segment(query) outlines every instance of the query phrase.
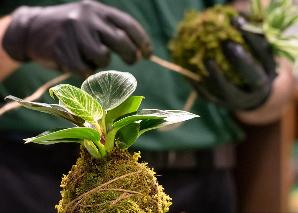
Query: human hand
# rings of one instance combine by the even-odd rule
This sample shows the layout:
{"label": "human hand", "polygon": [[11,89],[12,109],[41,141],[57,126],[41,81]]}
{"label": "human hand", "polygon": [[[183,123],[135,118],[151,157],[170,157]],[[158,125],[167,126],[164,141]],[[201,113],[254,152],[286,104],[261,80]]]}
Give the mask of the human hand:
{"label": "human hand", "polygon": [[218,64],[214,60],[210,59],[204,61],[204,65],[208,71],[208,76],[200,83],[191,82],[197,90],[199,94],[208,100],[233,110],[251,110],[256,108],[263,104],[270,95],[272,82],[276,76],[276,64],[269,44],[265,38],[261,35],[249,32],[243,29],[242,28],[245,20],[239,16],[238,18],[233,20],[233,24],[241,33],[250,51],[248,51],[241,45],[228,40],[222,43],[222,50],[226,59],[231,65],[232,69],[236,70],[240,77],[244,82],[242,86],[236,85],[227,79],[224,75]]}
{"label": "human hand", "polygon": [[97,68],[108,66],[110,59],[110,52],[112,51],[119,55],[127,64],[135,63],[141,55],[144,57],[149,57],[151,53],[151,48],[149,39],[142,27],[130,16],[116,9],[92,0],[85,0],[79,2],[46,7],[21,7],[12,14],[12,20],[6,31],[2,42],[5,50],[13,59],[23,62],[32,61],[37,62],[47,67],[54,68],[65,71],[70,71],[82,74],[93,71]]}
{"label": "human hand", "polygon": [[4,50],[1,44],[1,43],[4,33],[9,25],[11,21],[10,16],[5,16],[1,18],[0,19],[0,60],[0,82],[1,82],[15,71],[20,65],[20,64],[12,59]]}

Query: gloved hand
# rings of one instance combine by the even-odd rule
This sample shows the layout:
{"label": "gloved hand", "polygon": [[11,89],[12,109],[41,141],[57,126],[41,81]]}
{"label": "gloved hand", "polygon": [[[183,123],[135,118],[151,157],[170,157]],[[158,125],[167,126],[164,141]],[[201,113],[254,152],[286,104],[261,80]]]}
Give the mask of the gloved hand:
{"label": "gloved hand", "polygon": [[81,74],[92,71],[97,68],[107,66],[110,60],[110,51],[117,53],[126,63],[130,64],[135,63],[139,56],[148,57],[151,53],[151,49],[149,39],[142,27],[130,16],[116,9],[91,0],[85,0],[79,2],[47,7],[21,7],[12,13],[12,20],[5,33],[3,41],[3,46],[6,52],[13,58],[18,61],[26,62],[32,60],[40,63],[45,66],[66,71],[72,71]]}
{"label": "gloved hand", "polygon": [[250,50],[249,52],[245,49],[241,45],[231,41],[226,41],[222,43],[222,50],[232,68],[238,72],[241,78],[245,80],[244,85],[240,87],[230,82],[223,74],[216,62],[211,59],[209,60],[205,60],[204,64],[210,75],[200,83],[196,83],[192,82],[193,85],[197,90],[199,94],[208,100],[233,110],[251,110],[256,108],[264,103],[270,94],[272,82],[276,76],[276,64],[269,44],[264,36],[246,31],[242,28],[245,21],[242,17],[238,17],[232,21],[234,26],[239,30]]}

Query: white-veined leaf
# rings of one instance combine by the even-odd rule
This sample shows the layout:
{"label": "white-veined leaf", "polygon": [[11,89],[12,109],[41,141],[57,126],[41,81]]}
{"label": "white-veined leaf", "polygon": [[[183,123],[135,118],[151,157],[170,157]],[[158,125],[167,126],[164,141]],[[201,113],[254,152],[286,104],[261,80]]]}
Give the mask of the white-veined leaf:
{"label": "white-veined leaf", "polygon": [[86,122],[81,118],[67,111],[67,109],[62,106],[55,104],[51,104],[34,102],[26,101],[24,100],[10,95],[5,98],[6,99],[18,102],[20,104],[26,108],[42,112],[54,115],[60,117],[69,121],[73,123],[78,126],[84,126],[84,122]]}
{"label": "white-veined leaf", "polygon": [[138,121],[142,121],[146,120],[146,124],[150,120],[156,120],[154,128],[158,128],[177,123],[185,121],[199,116],[189,112],[178,110],[169,110],[149,109],[145,109],[138,111],[136,114],[125,116],[119,120],[118,120],[113,124],[113,128],[119,129],[131,123]]}
{"label": "white-veined leaf", "polygon": [[199,116],[192,113],[186,111],[176,110],[167,110],[149,109],[148,109],[141,110],[141,114],[142,113],[161,116],[159,117],[162,119],[152,120],[145,120],[140,123],[140,130],[139,135],[143,134],[143,133],[148,131],[151,130],[164,127],[170,125],[177,123],[183,122],[194,118],[199,117]]}
{"label": "white-veined leaf", "polygon": [[64,142],[81,142],[86,139],[92,141],[97,144],[100,139],[100,137],[99,133],[95,130],[91,128],[83,127],[75,127],[73,128],[69,128],[56,131],[47,131],[37,136],[25,139],[26,144],[27,143],[31,143],[31,142],[45,145]]}
{"label": "white-veined leaf", "polygon": [[53,87],[49,90],[52,97],[56,96],[68,110],[77,116],[81,117],[82,118],[86,121],[91,123],[95,123],[101,118],[103,114],[103,110],[100,104],[90,95],[86,92],[78,88],[71,85],[65,84],[61,84],[54,87]]}
{"label": "white-veined leaf", "polygon": [[159,128],[177,123],[179,123],[199,116],[189,112],[178,110],[168,110],[148,109],[139,110],[136,114],[125,116],[119,120],[118,120],[113,124],[113,128],[115,129],[119,129],[124,127],[130,124],[135,122],[139,122],[140,124],[140,131],[139,133],[140,135],[147,131]]}
{"label": "white-veined leaf", "polygon": [[108,111],[118,106],[122,103],[135,91],[137,84],[135,77],[131,74],[127,72],[111,71],[103,71],[91,76],[84,81],[81,88],[88,93],[98,100],[104,109]]}
{"label": "white-veined leaf", "polygon": [[118,129],[119,129],[127,125],[137,121],[148,120],[160,119],[164,117],[156,114],[139,114],[139,111],[138,113],[133,115],[129,115],[126,117],[122,118],[114,123],[112,126],[113,128]]}

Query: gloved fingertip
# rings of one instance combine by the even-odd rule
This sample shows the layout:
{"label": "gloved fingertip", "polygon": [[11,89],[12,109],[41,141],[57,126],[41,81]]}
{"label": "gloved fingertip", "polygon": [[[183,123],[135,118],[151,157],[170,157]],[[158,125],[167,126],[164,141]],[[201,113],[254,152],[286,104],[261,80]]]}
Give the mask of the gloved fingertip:
{"label": "gloved fingertip", "polygon": [[224,50],[233,51],[236,47],[237,49],[238,44],[232,41],[228,40],[227,40],[223,42],[222,43],[221,45]]}
{"label": "gloved fingertip", "polygon": [[238,15],[240,16],[236,16],[231,19],[231,24],[236,28],[239,30],[243,27],[242,26],[246,24],[247,23],[246,19],[242,16]]}
{"label": "gloved fingertip", "polygon": [[120,55],[120,56],[125,63],[129,65],[131,65],[137,62],[138,60],[138,54],[139,54],[137,50],[133,51],[131,51],[126,53],[125,55],[123,54]]}
{"label": "gloved fingertip", "polygon": [[138,50],[136,53],[136,61],[140,61],[138,60],[142,59],[142,55],[141,51]]}
{"label": "gloved fingertip", "polygon": [[243,46],[239,44],[229,40],[228,40],[221,43],[221,46],[223,53],[229,61],[240,60],[243,58],[247,58]]}
{"label": "gloved fingertip", "polygon": [[215,61],[211,59],[206,59],[208,60],[204,60],[204,65],[205,67],[208,71],[209,75],[209,79],[215,80],[216,79],[221,75],[221,71],[218,65]]}
{"label": "gloved fingertip", "polygon": [[149,43],[145,43],[142,48],[141,50],[142,56],[146,59],[150,58],[150,55],[151,57],[153,53],[153,49],[150,43],[148,42]]}

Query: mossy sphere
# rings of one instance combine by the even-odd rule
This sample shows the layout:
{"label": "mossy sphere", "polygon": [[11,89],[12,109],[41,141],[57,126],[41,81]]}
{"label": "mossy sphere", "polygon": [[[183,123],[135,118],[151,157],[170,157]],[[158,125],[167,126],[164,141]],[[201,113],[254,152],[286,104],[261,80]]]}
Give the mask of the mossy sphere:
{"label": "mossy sphere", "polygon": [[184,18],[179,25],[175,37],[170,42],[169,46],[174,61],[178,64],[194,72],[203,78],[209,75],[204,65],[204,60],[212,59],[218,64],[226,77],[228,79],[237,85],[241,85],[243,81],[231,67],[227,61],[222,51],[221,46],[222,42],[229,40],[242,45],[246,48],[245,43],[241,35],[236,28],[232,26],[231,19],[238,15],[237,11],[233,8],[229,6],[221,6],[219,5],[203,11],[205,12],[191,11],[187,12]]}
{"label": "mossy sphere", "polygon": [[91,157],[90,154],[81,148],[81,155],[76,164],[72,168],[68,175],[64,176],[61,184],[62,190],[61,192],[62,198],[56,208],[59,213],[75,212],[80,213],[92,213],[105,212],[109,213],[128,212],[135,213],[144,212],[161,213],[168,212],[171,204],[171,198],[164,193],[163,187],[158,184],[154,171],[148,167],[146,163],[139,163],[140,153],[129,154],[127,150],[114,150],[106,159],[96,159]]}

